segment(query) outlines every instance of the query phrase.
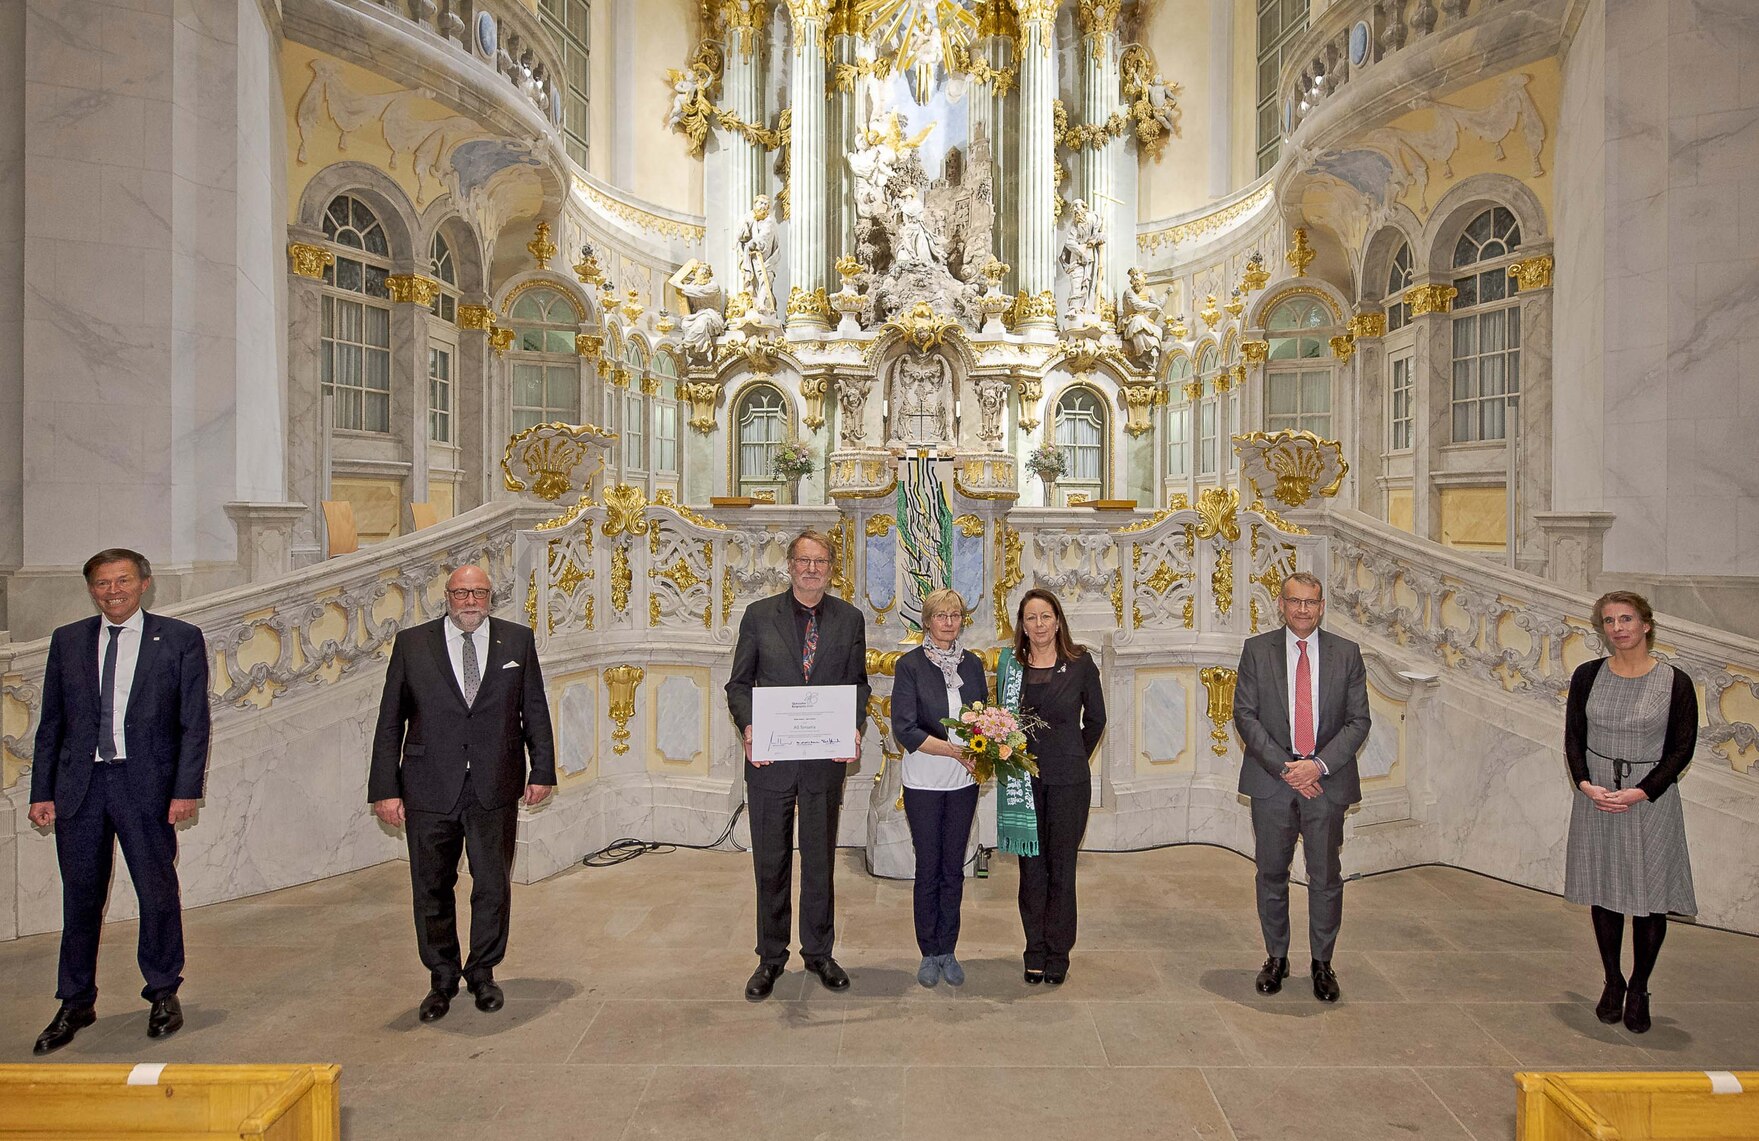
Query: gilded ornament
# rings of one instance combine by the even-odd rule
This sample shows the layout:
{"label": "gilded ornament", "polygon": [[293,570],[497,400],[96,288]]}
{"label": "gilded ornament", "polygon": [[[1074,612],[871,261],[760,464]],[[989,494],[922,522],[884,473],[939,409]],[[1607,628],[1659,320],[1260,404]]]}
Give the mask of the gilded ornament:
{"label": "gilded ornament", "polygon": [[620,307],[621,311],[626,319],[631,323],[638,322],[645,311],[645,306],[637,289],[631,288],[627,290],[626,296]]}
{"label": "gilded ornament", "polygon": [[[1114,625],[1121,627],[1123,623],[1123,576],[1121,572],[1113,571],[1109,595],[1114,615]],[[1072,495],[1069,502],[1075,502]]]}
{"label": "gilded ornament", "polygon": [[715,427],[714,410],[722,390],[722,385],[714,381],[689,381],[680,386],[680,392],[690,404],[692,413],[689,423],[691,428],[703,434],[710,434]]}
{"label": "gilded ornament", "polygon": [[1195,377],[1181,385],[1181,391],[1184,397],[1188,402],[1195,403],[1203,396],[1203,384],[1201,380]]}
{"label": "gilded ornament", "polygon": [[533,239],[524,246],[535,260],[538,271],[547,270],[549,260],[558,253],[556,245],[551,240],[551,229],[546,221],[538,221]]}
{"label": "gilded ornament", "polygon": [[1212,752],[1219,757],[1225,755],[1228,749],[1229,735],[1227,726],[1231,724],[1238,671],[1224,666],[1209,666],[1199,670],[1199,680],[1204,685],[1207,696],[1206,714],[1212,723]]}
{"label": "gilded ornament", "polygon": [[620,543],[613,547],[611,574],[611,601],[614,608],[618,613],[626,613],[633,582],[626,544]]}
{"label": "gilded ornament", "polygon": [[1347,334],[1330,337],[1329,343],[1333,356],[1341,362],[1347,363],[1351,358],[1355,350],[1354,338]]}
{"label": "gilded ornament", "polygon": [[1138,234],[1137,241],[1139,253],[1150,254],[1162,247],[1195,240],[1228,227],[1270,201],[1273,190],[1272,184],[1268,182],[1248,196],[1199,218],[1161,230]]}
{"label": "gilded ornament", "polygon": [[1270,484],[1272,497],[1290,507],[1302,507],[1315,495],[1330,497],[1337,493],[1349,468],[1338,442],[1325,440],[1308,431],[1283,430],[1273,434],[1256,432],[1234,436],[1235,450],[1241,457],[1241,473],[1256,491]]}
{"label": "gilded ornament", "polygon": [[836,63],[832,70],[833,81],[828,87],[827,94],[838,92],[846,94],[853,93],[859,78],[868,77],[883,81],[892,74],[892,59],[888,56],[880,56],[873,59],[860,59],[850,63]]}
{"label": "gilded ornament", "polygon": [[1265,267],[1263,255],[1255,250],[1248,259],[1242,280],[1242,289],[1249,293],[1263,289],[1268,283],[1271,276]]}
{"label": "gilded ornament", "polygon": [[650,568],[648,572],[650,578],[659,578],[672,582],[681,595],[687,593],[704,580],[696,574],[686,558],[680,556],[671,567],[657,568]]}
{"label": "gilded ornament", "polygon": [[1244,311],[1245,305],[1244,295],[1241,289],[1237,288],[1232,292],[1230,301],[1221,307],[1233,318],[1238,319]]}
{"label": "gilded ornament", "polygon": [[879,514],[868,517],[864,529],[866,537],[883,537],[890,534],[895,520],[891,515]]}
{"label": "gilded ornament", "polygon": [[1256,498],[1248,509],[1261,515],[1271,526],[1284,533],[1296,535],[1303,535],[1311,533],[1308,529],[1288,521],[1268,505],[1263,502],[1262,498]]}
{"label": "gilded ornament", "polygon": [[729,622],[735,598],[731,567],[724,567],[722,574],[721,605],[721,620],[723,625]]}
{"label": "gilded ornament", "polygon": [[1216,563],[1211,576],[1211,585],[1217,611],[1220,615],[1227,615],[1231,610],[1234,586],[1232,549],[1224,547],[1217,552]]}
{"label": "gilded ornament", "polygon": [[1445,314],[1451,310],[1451,303],[1459,293],[1454,286],[1436,283],[1417,286],[1408,289],[1402,297],[1410,306],[1412,317],[1432,314]]}
{"label": "gilded ornament", "polygon": [[[716,531],[728,531],[727,525],[703,515],[690,507],[676,502],[673,488],[662,488],[657,493],[654,502],[654,506],[666,508],[693,524],[704,529]],[[705,551],[706,564],[712,567],[713,559],[712,548]]]}
{"label": "gilded ornament", "polygon": [[993,87],[997,98],[1005,97],[1013,87],[1016,80],[1016,70],[1010,67],[995,68],[983,57],[973,57],[966,46],[956,43],[947,57],[948,72],[965,74],[974,85]]}
{"label": "gilded ornament", "polygon": [[1294,271],[1296,277],[1304,277],[1308,268],[1317,254],[1309,243],[1306,229],[1297,227],[1294,231],[1293,239],[1286,256],[1287,262]]}
{"label": "gilded ornament", "polygon": [[1195,629],[1195,598],[1189,595],[1184,598],[1182,609],[1182,624],[1187,629]]}
{"label": "gilded ornament", "polygon": [[466,330],[487,331],[493,328],[493,311],[487,306],[472,304],[464,304],[457,307],[458,327]]}
{"label": "gilded ornament", "polygon": [[663,309],[659,311],[654,326],[656,331],[662,334],[672,333],[677,327],[677,323],[667,311]]}
{"label": "gilded ornament", "polygon": [[1206,295],[1204,308],[1198,314],[1208,328],[1214,330],[1221,317],[1221,312],[1218,307],[1215,295],[1211,293]]}
{"label": "gilded ornament", "polygon": [[954,524],[958,529],[960,534],[965,537],[981,537],[984,530],[983,520],[978,515],[966,513],[955,518]]}
{"label": "gilded ornament", "polygon": [[289,244],[288,249],[292,272],[298,275],[313,279],[322,279],[326,268],[334,264],[334,254],[325,247],[295,242]]}
{"label": "gilded ornament", "polygon": [[1022,431],[1029,433],[1036,431],[1041,422],[1035,415],[1038,403],[1042,396],[1042,382],[1039,378],[1022,376],[1017,381],[1017,398],[1019,406],[1018,424]]}
{"label": "gilded ornament", "polygon": [[804,379],[801,383],[801,392],[806,404],[806,410],[802,422],[809,430],[816,433],[824,424],[824,399],[828,389],[828,378],[821,375]]}
{"label": "gilded ornament", "polygon": [[1387,330],[1387,320],[1385,312],[1360,312],[1352,317],[1347,328],[1350,335],[1357,339],[1385,337]]}
{"label": "gilded ornament", "polygon": [[1234,386],[1234,374],[1232,368],[1223,368],[1215,374],[1212,382],[1215,390],[1219,394],[1224,394],[1232,390]]}
{"label": "gilded ornament", "polygon": [[895,317],[885,323],[884,330],[897,332],[920,353],[942,345],[943,341],[960,328],[957,318],[937,313],[928,301],[917,301],[902,317]]}
{"label": "gilded ornament", "polygon": [[1179,136],[1182,113],[1177,98],[1182,89],[1180,84],[1166,80],[1159,70],[1152,52],[1140,43],[1128,46],[1120,56],[1119,65],[1122,93],[1127,102],[1139,147],[1153,158],[1158,159],[1169,137]]}
{"label": "gilded ornament", "polygon": [[1169,332],[1175,340],[1184,341],[1188,339],[1189,331],[1184,317],[1181,313],[1174,318],[1169,328]]}
{"label": "gilded ornament", "polygon": [[610,370],[609,381],[612,386],[622,389],[627,389],[631,381],[631,374],[626,367],[618,366]]}
{"label": "gilded ornament", "polygon": [[1540,289],[1550,288],[1552,284],[1554,261],[1551,255],[1541,255],[1512,263],[1507,268],[1508,276],[1516,279],[1520,291],[1525,292]]}
{"label": "gilded ornament", "polygon": [[598,286],[604,283],[605,278],[596,256],[590,245],[582,245],[581,260],[574,264],[572,268],[578,280],[585,285]]}
{"label": "gilded ornament", "polygon": [[1219,534],[1229,542],[1237,542],[1240,537],[1238,516],[1239,492],[1237,488],[1212,487],[1204,490],[1201,494],[1196,508],[1199,518],[1195,534],[1197,538],[1211,539]]}
{"label": "gilded ornament", "polygon": [[646,535],[650,526],[644,515],[647,504],[645,491],[641,488],[625,484],[614,484],[604,489],[603,494],[604,503],[608,510],[607,517],[601,527],[602,533],[609,538],[625,532],[633,536]]}
{"label": "gilded ornament", "polygon": [[1004,520],[997,519],[995,533],[995,564],[999,569],[993,590],[995,627],[998,642],[1009,643],[1015,638],[1007,604],[1009,593],[1025,579],[1022,564],[1023,543],[1019,532],[1007,526]]}
{"label": "gilded ornament", "polygon": [[[609,196],[577,176],[573,184],[576,191],[603,210],[636,228],[687,243],[702,243],[706,227],[679,221],[651,213]],[[713,113],[714,109],[711,103],[707,109]],[[594,280],[588,284],[605,284]]]}
{"label": "gilded ornament", "polygon": [[1176,512],[1189,509],[1182,493],[1178,493],[1172,505],[1158,510],[1151,516],[1119,528],[1116,534],[1139,534],[1153,529]]}
{"label": "gilded ornament", "polygon": [[1246,361],[1253,363],[1262,363],[1268,359],[1270,346],[1268,340],[1249,340],[1242,342],[1241,349],[1242,355]]}
{"label": "gilded ornament", "polygon": [[388,296],[393,303],[413,303],[426,307],[431,305],[440,292],[442,284],[435,279],[415,274],[395,274],[386,276],[385,283]]}
{"label": "gilded ornament", "polygon": [[836,260],[834,268],[844,282],[846,287],[853,289],[853,282],[865,271],[861,264],[853,255],[845,253]]}
{"label": "gilded ornament", "polygon": [[1151,409],[1164,400],[1164,393],[1152,384],[1124,385],[1120,390],[1120,398],[1127,408],[1128,416],[1126,431],[1134,438],[1153,429]]}
{"label": "gilded ornament", "polygon": [[627,726],[635,714],[635,691],[646,675],[642,667],[625,664],[607,668],[604,675],[610,699],[609,712],[617,727],[613,732],[613,751],[620,755],[629,752],[630,731]]}
{"label": "gilded ornament", "polygon": [[737,48],[746,59],[752,57],[769,23],[771,6],[761,0],[721,0],[716,9],[728,43]]}
{"label": "gilded ornament", "polygon": [[604,344],[604,338],[600,335],[580,333],[575,336],[574,342],[577,355],[590,361],[596,365],[601,361]]}
{"label": "gilded ornament", "polygon": [[649,627],[656,627],[660,625],[662,614],[662,604],[660,598],[657,594],[649,594]]}
{"label": "gilded ornament", "polygon": [[492,348],[498,355],[503,354],[511,348],[515,339],[515,333],[513,329],[496,326],[490,326],[488,339]]}
{"label": "gilded ornament", "polygon": [[584,570],[572,558],[564,558],[561,573],[554,579],[554,584],[564,595],[571,595],[586,581],[591,577],[591,572]]}
{"label": "gilded ornament", "polygon": [[644,375],[640,382],[640,392],[646,396],[657,396],[660,391],[660,380],[658,376],[652,375]]}
{"label": "gilded ornament", "polygon": [[806,317],[828,322],[831,312],[829,300],[823,286],[809,292],[798,286],[792,286],[786,308],[786,312],[789,317]]}

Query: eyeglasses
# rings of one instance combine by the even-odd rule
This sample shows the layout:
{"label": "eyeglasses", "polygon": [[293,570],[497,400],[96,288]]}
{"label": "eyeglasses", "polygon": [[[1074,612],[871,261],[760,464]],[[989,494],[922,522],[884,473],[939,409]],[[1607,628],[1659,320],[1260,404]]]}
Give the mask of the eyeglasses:
{"label": "eyeglasses", "polygon": [[796,566],[802,569],[827,569],[831,564],[831,560],[827,558],[813,558],[797,557],[793,561]]}
{"label": "eyeglasses", "polygon": [[1285,597],[1281,599],[1282,605],[1290,609],[1315,609],[1323,606],[1323,599],[1298,599]]}
{"label": "eyeglasses", "polygon": [[491,588],[454,588],[445,590],[448,597],[455,601],[460,602],[472,600],[488,600],[491,596]]}

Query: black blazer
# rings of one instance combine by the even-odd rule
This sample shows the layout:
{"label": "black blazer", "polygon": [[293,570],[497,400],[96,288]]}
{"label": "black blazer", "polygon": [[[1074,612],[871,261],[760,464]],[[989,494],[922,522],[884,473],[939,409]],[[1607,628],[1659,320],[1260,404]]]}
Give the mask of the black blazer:
{"label": "black blazer", "polygon": [[[1697,740],[1699,713],[1695,688],[1689,676],[1676,667],[1668,666],[1673,672],[1669,713],[1662,757],[1646,777],[1635,785],[1653,802],[1675,783],[1693,756]],[[1586,703],[1595,680],[1609,659],[1603,658],[1582,664],[1572,674],[1566,706],[1565,735],[1565,752],[1573,783],[1590,779],[1586,755],[1587,722]]]}
{"label": "black blazer", "polygon": [[1089,651],[1072,660],[1060,662],[1047,682],[1037,685],[1027,682],[1023,686],[1022,707],[1046,721],[1048,727],[1028,736],[1029,746],[1037,761],[1042,781],[1048,785],[1073,785],[1090,783],[1091,773],[1089,762],[1107,721],[1100,675],[1094,652]]}
{"label": "black blazer", "polygon": [[[791,590],[749,604],[742,616],[729,679],[725,687],[729,709],[741,734],[752,722],[752,688],[760,686],[804,686],[808,683],[801,670],[801,634],[795,619]],[[866,670],[865,619],[853,605],[827,594],[820,607],[819,644],[811,685],[856,685],[857,732],[864,732],[870,691]],[[776,789],[800,788],[820,792],[839,786],[852,767],[826,759],[745,766],[746,781],[757,787]]]}
{"label": "black blazer", "polygon": [[[933,663],[920,646],[896,662],[891,699],[892,736],[905,751],[916,751],[929,736],[946,741],[949,733],[940,720],[956,713],[948,708],[946,682],[940,668]],[[961,706],[987,699],[988,688],[981,660],[973,652],[965,651],[959,664]]]}
{"label": "black blazer", "polygon": [[553,786],[556,782],[552,725],[532,630],[520,624],[489,618],[489,650],[474,703],[467,706],[447,652],[442,618],[401,631],[394,641],[374,737],[368,792],[369,802],[401,797],[411,809],[449,813],[458,801],[468,766],[477,800],[487,809],[514,806],[528,783]]}
{"label": "black blazer", "polygon": [[[1280,626],[1245,640],[1240,658],[1234,701],[1234,724],[1242,739],[1245,758],[1238,791],[1250,797],[1272,796],[1287,787],[1280,774],[1293,757],[1288,700],[1287,628]],[[1321,779],[1322,794],[1332,803],[1351,804],[1361,801],[1360,778],[1356,758],[1372,727],[1365,668],[1357,643],[1321,629],[1317,633],[1319,700],[1315,723],[1316,751],[1330,773]]]}
{"label": "black blazer", "polygon": [[[191,800],[202,797],[210,734],[208,660],[201,630],[191,624],[145,612],[140,647],[125,717],[127,781],[131,794],[156,816],[166,816],[172,799]],[[54,801],[58,817],[76,813],[88,789],[97,750],[100,695],[99,639],[102,617],[95,615],[54,630],[44,677],[40,720],[34,748],[30,801]]]}

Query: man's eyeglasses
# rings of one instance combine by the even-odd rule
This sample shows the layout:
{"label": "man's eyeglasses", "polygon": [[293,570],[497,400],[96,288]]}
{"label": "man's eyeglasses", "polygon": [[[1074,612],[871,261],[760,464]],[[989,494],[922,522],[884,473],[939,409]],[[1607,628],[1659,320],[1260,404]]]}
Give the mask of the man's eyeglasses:
{"label": "man's eyeglasses", "polygon": [[1283,597],[1281,601],[1284,606],[1291,609],[1315,609],[1323,606],[1323,599],[1300,599]]}
{"label": "man's eyeglasses", "polygon": [[471,600],[486,600],[490,598],[492,591],[488,588],[452,588],[446,590],[447,596],[456,602],[463,602]]}
{"label": "man's eyeglasses", "polygon": [[814,558],[796,557],[793,561],[796,566],[802,569],[826,569],[830,567],[832,561],[827,558]]}

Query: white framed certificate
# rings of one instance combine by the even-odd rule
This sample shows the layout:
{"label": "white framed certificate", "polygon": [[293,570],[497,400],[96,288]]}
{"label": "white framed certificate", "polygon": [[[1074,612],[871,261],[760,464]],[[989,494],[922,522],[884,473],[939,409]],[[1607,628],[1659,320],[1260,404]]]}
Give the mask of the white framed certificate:
{"label": "white framed certificate", "polygon": [[851,757],[859,754],[859,743],[856,731],[856,687],[852,685],[791,687],[757,687],[753,689],[752,756],[753,761],[777,761]]}

